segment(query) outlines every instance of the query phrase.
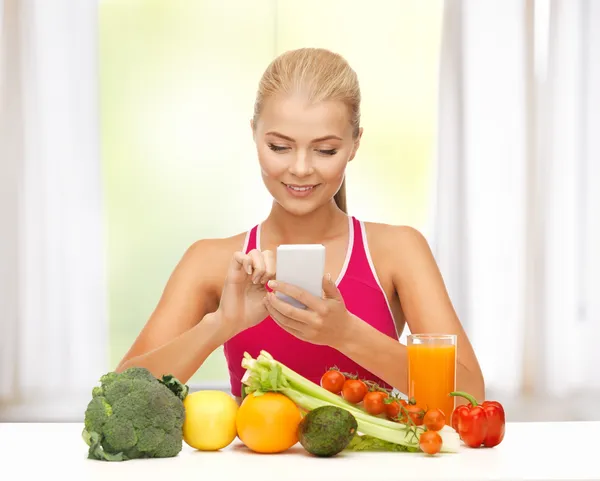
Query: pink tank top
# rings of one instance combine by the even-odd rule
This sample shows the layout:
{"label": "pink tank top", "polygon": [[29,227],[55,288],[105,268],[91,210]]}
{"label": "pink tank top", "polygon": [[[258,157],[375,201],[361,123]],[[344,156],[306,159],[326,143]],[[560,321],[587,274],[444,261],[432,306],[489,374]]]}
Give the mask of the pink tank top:
{"label": "pink tank top", "polygon": [[[269,316],[261,323],[242,332],[225,343],[224,350],[230,376],[231,391],[234,396],[241,396],[241,380],[244,373],[241,363],[245,351],[256,358],[261,350],[266,350],[276,359],[308,379],[318,384],[323,373],[332,366],[337,366],[341,371],[358,374],[361,379],[370,379],[388,388],[390,386],[335,349],[326,346],[316,345],[298,339],[281,328]],[[344,265],[336,283],[344,299],[347,309],[359,318],[384,334],[398,340],[396,328],[389,304],[375,271],[369,251],[363,222],[349,215],[349,243]],[[247,233],[244,251],[247,253],[256,248],[260,248],[260,224]]]}

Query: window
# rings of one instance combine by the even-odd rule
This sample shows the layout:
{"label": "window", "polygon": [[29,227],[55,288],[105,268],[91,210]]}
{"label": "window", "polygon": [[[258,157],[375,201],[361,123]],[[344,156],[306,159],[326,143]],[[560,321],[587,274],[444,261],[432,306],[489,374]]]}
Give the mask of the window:
{"label": "window", "polygon": [[[108,234],[111,366],[115,366],[137,336],[158,301],[170,273],[187,247],[199,238],[231,235],[247,230],[266,216],[271,202],[259,174],[249,126],[256,86],[264,69],[276,54],[303,46],[327,47],[344,55],[359,74],[363,96],[362,123],[365,131],[358,155],[349,167],[347,181],[350,212],[363,220],[409,224],[426,231],[435,147],[438,60],[443,1],[388,1],[369,4],[359,1],[260,2],[231,2],[199,1],[177,2],[105,0],[100,3],[102,150]],[[192,382],[221,385],[228,379],[222,352],[218,349],[195,375]]]}

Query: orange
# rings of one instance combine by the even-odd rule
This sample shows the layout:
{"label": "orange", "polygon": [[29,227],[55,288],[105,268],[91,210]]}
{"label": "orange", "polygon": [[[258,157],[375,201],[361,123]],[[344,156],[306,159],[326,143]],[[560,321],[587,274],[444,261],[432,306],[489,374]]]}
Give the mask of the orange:
{"label": "orange", "polygon": [[246,397],[239,408],[236,418],[236,426],[239,439],[251,450],[258,453],[277,453],[287,450],[298,442],[298,426],[302,417],[299,409],[294,402],[282,394],[270,392],[257,396],[253,393]]}

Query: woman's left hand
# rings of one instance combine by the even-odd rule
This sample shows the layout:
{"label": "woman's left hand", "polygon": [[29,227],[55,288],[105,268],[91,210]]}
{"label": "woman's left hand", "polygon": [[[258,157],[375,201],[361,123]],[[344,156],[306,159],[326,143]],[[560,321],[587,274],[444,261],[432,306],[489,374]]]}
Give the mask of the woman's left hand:
{"label": "woman's left hand", "polygon": [[[279,326],[293,335],[300,339],[314,344],[325,345],[339,349],[343,344],[348,336],[355,317],[347,310],[342,296],[334,282],[327,275],[323,280],[323,286],[324,298],[319,298],[300,288],[280,281],[269,281],[268,285],[274,292],[268,293],[265,299],[265,305],[270,315]],[[276,297],[275,292],[279,292],[295,299],[306,306],[306,309],[298,308]]]}

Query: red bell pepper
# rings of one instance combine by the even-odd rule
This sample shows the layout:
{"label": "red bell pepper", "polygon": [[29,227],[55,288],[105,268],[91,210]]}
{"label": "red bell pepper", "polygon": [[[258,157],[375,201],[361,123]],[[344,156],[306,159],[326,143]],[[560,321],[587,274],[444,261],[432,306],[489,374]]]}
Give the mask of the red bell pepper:
{"label": "red bell pepper", "polygon": [[456,407],[452,414],[451,421],[452,426],[458,433],[467,446],[475,448],[480,446],[493,447],[501,443],[504,437],[505,431],[505,413],[502,405],[496,401],[488,401],[478,404],[474,397],[467,393],[460,391],[450,393],[451,396],[463,397],[471,403]]}

